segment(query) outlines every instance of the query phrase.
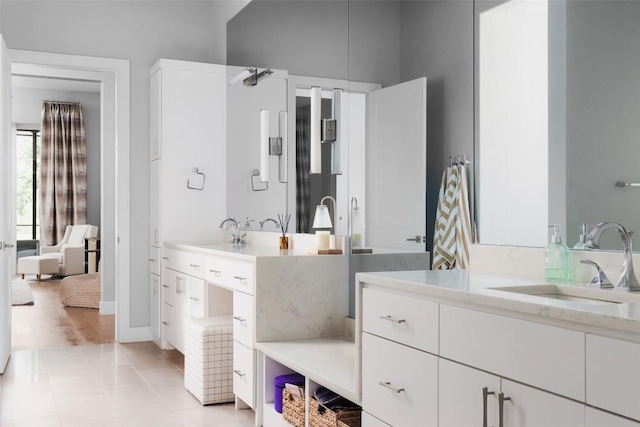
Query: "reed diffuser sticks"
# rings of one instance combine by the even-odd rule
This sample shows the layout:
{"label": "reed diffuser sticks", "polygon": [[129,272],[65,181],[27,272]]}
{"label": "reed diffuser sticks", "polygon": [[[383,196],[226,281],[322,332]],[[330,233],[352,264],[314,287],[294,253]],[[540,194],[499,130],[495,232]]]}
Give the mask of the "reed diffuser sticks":
{"label": "reed diffuser sticks", "polygon": [[288,237],[286,235],[288,228],[289,222],[292,214],[278,214],[278,220],[280,228],[282,232],[282,236],[279,238],[280,242],[280,249],[288,249],[289,247]]}

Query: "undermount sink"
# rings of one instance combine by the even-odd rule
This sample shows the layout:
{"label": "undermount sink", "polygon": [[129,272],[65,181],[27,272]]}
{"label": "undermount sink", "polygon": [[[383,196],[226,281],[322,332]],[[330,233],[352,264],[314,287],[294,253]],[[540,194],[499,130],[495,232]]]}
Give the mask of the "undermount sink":
{"label": "undermount sink", "polygon": [[609,304],[618,304],[636,302],[640,302],[640,294],[629,293],[610,290],[603,290],[584,287],[562,285],[550,284],[541,284],[539,285],[500,287],[488,288],[494,290],[522,294],[542,298],[566,301],[592,305]]}

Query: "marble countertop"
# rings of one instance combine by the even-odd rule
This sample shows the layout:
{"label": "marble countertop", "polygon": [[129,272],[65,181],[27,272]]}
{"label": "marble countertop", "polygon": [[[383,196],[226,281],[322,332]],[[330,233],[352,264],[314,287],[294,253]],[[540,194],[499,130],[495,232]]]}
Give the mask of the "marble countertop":
{"label": "marble countertop", "polygon": [[238,246],[229,243],[217,242],[195,242],[173,241],[163,242],[163,246],[171,249],[184,250],[214,255],[225,256],[231,258],[246,260],[254,260],[258,257],[306,256],[319,256],[309,251],[301,249],[297,249],[280,250],[277,246],[273,246],[250,244]]}
{"label": "marble countertop", "polygon": [[[578,299],[573,301],[529,294],[546,282],[518,279],[496,275],[464,271],[421,270],[419,271],[407,271],[368,273],[357,273],[356,281],[393,288],[438,299],[483,306],[562,321],[573,322],[584,325],[589,328],[605,328],[627,333],[640,334],[640,295],[632,294],[627,297],[638,302],[604,303],[595,303]],[[583,283],[560,283],[558,287],[568,289],[571,294],[602,297],[604,299],[622,301],[628,294],[611,290],[587,289]],[[508,288],[512,291],[502,290],[494,288]]]}

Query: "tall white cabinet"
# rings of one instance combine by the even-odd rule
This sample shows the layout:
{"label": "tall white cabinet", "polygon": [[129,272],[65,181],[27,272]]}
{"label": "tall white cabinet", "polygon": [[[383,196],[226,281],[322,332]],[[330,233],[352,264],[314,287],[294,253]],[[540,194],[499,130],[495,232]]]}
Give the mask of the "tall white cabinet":
{"label": "tall white cabinet", "polygon": [[150,253],[150,322],[153,341],[165,349],[168,344],[162,340],[162,322],[168,322],[168,313],[163,308],[162,289],[168,279],[162,277],[162,242],[172,240],[213,240],[219,223],[225,218],[226,208],[226,66],[220,65],[161,59],[150,69]]}

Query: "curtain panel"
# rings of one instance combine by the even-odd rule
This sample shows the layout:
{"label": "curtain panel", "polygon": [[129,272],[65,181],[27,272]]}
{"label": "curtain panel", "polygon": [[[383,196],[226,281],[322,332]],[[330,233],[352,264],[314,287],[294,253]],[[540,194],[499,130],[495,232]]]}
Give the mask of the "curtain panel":
{"label": "curtain panel", "polygon": [[307,129],[310,126],[305,118],[296,118],[296,209],[297,227],[296,231],[299,233],[306,233],[310,232],[310,225],[309,221],[310,215],[310,139]]}
{"label": "curtain panel", "polygon": [[72,103],[45,101],[42,108],[40,170],[40,245],[55,245],[62,239],[67,225],[86,224],[87,218],[87,165],[85,128],[82,107],[79,103]]}

